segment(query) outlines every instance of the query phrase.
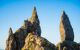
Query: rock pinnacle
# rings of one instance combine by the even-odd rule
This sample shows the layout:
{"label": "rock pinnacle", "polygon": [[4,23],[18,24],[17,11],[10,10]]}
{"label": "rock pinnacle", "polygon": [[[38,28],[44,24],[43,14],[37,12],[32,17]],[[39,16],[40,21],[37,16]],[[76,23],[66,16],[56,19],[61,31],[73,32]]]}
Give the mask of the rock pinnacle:
{"label": "rock pinnacle", "polygon": [[68,40],[73,41],[74,39],[74,34],[73,29],[71,25],[68,17],[66,13],[65,12],[64,10],[61,17],[60,26],[60,30],[61,40],[63,41]]}
{"label": "rock pinnacle", "polygon": [[28,20],[32,23],[34,23],[34,22],[38,24],[40,23],[38,17],[36,9],[36,7],[34,7],[31,18]]}
{"label": "rock pinnacle", "polygon": [[9,35],[13,35],[13,32],[11,26],[9,30]]}

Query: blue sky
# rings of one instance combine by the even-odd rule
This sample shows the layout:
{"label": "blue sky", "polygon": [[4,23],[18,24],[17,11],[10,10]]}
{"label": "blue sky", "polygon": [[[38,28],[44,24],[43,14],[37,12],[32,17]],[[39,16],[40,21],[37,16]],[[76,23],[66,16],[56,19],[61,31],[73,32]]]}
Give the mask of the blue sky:
{"label": "blue sky", "polygon": [[55,44],[58,44],[56,43],[60,42],[60,34],[59,30],[60,18],[61,15],[63,10],[65,11],[69,18],[72,26],[74,30],[75,39],[73,40],[76,42],[80,42],[80,27],[79,29],[80,25],[80,0],[0,0],[0,48],[5,48],[6,44],[6,40],[8,37],[9,32],[8,34],[8,32],[10,27],[12,27],[13,31],[14,32],[23,25],[24,20],[25,20],[31,17],[32,13],[33,7],[36,6],[37,12],[39,18],[42,31],[42,37],[44,37],[50,41],[51,42]]}

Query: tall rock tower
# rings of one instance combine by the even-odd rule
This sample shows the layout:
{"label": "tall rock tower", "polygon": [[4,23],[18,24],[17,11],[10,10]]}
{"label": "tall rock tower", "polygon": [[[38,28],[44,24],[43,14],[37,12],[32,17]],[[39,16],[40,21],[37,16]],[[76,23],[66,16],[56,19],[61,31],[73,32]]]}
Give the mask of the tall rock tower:
{"label": "tall rock tower", "polygon": [[41,32],[40,21],[39,21],[36,9],[36,7],[34,7],[31,18],[29,20],[33,26],[33,31],[37,33],[40,37],[41,36]]}
{"label": "tall rock tower", "polygon": [[75,42],[74,41],[74,34],[73,29],[71,25],[68,17],[64,11],[63,11],[60,22],[60,30],[61,42],[60,41],[57,45],[57,50],[79,50],[79,45]]}
{"label": "tall rock tower", "polygon": [[34,7],[31,18],[28,20],[32,23],[33,23],[36,22],[34,23],[40,24],[37,13],[36,8],[37,7]]}
{"label": "tall rock tower", "polygon": [[60,29],[61,41],[70,40],[68,41],[73,41],[74,39],[74,34],[73,29],[71,25],[68,17],[64,11],[63,12],[61,18],[60,25]]}

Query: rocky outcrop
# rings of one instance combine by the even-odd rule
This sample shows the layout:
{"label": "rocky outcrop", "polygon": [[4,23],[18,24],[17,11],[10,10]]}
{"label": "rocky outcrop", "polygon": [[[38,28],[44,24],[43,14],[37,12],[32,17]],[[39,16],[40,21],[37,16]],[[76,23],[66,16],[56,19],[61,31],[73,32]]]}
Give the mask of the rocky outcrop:
{"label": "rocky outcrop", "polygon": [[73,29],[71,25],[68,17],[66,13],[63,11],[61,18],[60,25],[60,31],[61,41],[69,40],[72,41],[74,40],[74,34]]}
{"label": "rocky outcrop", "polygon": [[[14,45],[11,45],[10,43],[12,43],[13,44],[14,42],[13,41],[15,41],[16,42],[16,46],[15,47],[17,47],[17,49],[16,50],[21,50],[21,49],[24,46],[24,43],[25,43],[25,38],[28,35],[28,33],[33,32],[34,31],[38,36],[41,36],[41,28],[40,28],[40,23],[38,18],[37,11],[36,11],[36,8],[34,7],[31,18],[29,20],[26,20],[24,21],[24,25],[23,26],[21,26],[21,28],[18,29],[15,33],[12,32],[11,27],[9,32],[10,32],[10,34],[9,36],[8,39],[10,39],[10,40],[7,40],[7,47],[6,47],[6,50],[11,50],[11,49],[7,49],[7,48],[13,47]],[[10,44],[11,46],[9,46]],[[12,37],[14,37],[12,38]],[[14,39],[13,38],[14,38]]]}
{"label": "rocky outcrop", "polygon": [[65,50],[63,49],[68,50],[80,50],[79,45],[79,44],[73,41],[66,41],[62,42],[59,42],[56,47],[57,47],[57,50]]}
{"label": "rocky outcrop", "polygon": [[12,28],[10,28],[9,31],[9,36],[6,42],[6,49],[4,50],[17,50],[16,42],[15,37],[12,31]]}
{"label": "rocky outcrop", "polygon": [[29,20],[33,26],[32,26],[31,30],[32,28],[34,32],[36,32],[40,37],[41,35],[41,33],[40,22],[38,18],[37,12],[35,6],[32,13],[32,16]]}
{"label": "rocky outcrop", "polygon": [[33,33],[29,33],[25,40],[25,44],[23,48],[21,49],[24,50],[55,50],[56,49],[55,45],[49,42],[49,41],[42,37],[35,35],[34,31]]}
{"label": "rocky outcrop", "polygon": [[31,18],[26,20],[24,20],[24,24],[15,32],[13,34],[12,28],[9,29],[9,36],[6,42],[6,49],[4,50],[80,50],[80,43],[78,43],[74,42],[74,34],[73,29],[71,25],[68,17],[66,13],[63,11],[63,13],[61,17],[60,26],[60,30],[61,42],[59,42],[56,46],[50,42],[46,39],[42,37],[41,36],[41,31],[40,22],[38,18],[37,12],[35,7],[34,7]]}
{"label": "rocky outcrop", "polygon": [[57,47],[57,50],[80,50],[79,45],[78,43],[74,42],[74,33],[71,25],[68,17],[64,11],[63,12],[63,13],[61,17],[60,26],[60,32],[61,38],[61,42],[58,43],[56,47]]}

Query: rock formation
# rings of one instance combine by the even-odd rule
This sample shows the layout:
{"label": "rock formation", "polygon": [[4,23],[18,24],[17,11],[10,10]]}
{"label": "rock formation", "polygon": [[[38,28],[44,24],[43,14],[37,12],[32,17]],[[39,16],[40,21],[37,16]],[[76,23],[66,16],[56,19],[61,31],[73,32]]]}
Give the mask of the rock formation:
{"label": "rock formation", "polygon": [[9,32],[9,36],[6,42],[6,49],[4,50],[16,50],[17,49],[16,46],[16,42],[15,37],[12,31],[12,28],[10,28]]}
{"label": "rock formation", "polygon": [[[20,28],[14,33],[13,32],[11,28],[10,27],[9,33],[9,37],[8,37],[6,50],[22,50],[20,49],[24,50],[26,49],[27,50],[27,49],[30,50],[51,50],[55,49],[55,45],[51,43],[47,40],[46,39],[41,37],[41,31],[40,24],[37,13],[35,6],[32,13],[32,17],[29,19],[24,21],[24,25]],[[26,38],[26,39],[25,40],[25,38]],[[32,40],[32,41],[31,42],[31,40]],[[33,42],[34,42],[34,43],[33,44]],[[36,46],[33,46],[34,45]],[[24,46],[24,47],[23,48],[23,46]],[[27,48],[27,47],[28,47],[29,48]]]}
{"label": "rock formation", "polygon": [[68,40],[73,41],[74,39],[74,34],[73,29],[71,25],[68,17],[64,11],[63,12],[63,13],[61,17],[60,26],[60,30],[61,40],[63,41]]}
{"label": "rock formation", "polygon": [[41,35],[41,31],[40,24],[37,13],[35,6],[34,9],[32,13],[32,16],[29,20],[33,26],[33,31],[37,33],[38,33],[39,37]]}
{"label": "rock formation", "polygon": [[[29,33],[33,31],[36,33],[38,36],[41,36],[41,28],[40,28],[40,23],[38,18],[38,16],[36,11],[36,8],[34,6],[33,12],[31,18],[29,20],[26,20],[24,21],[24,25],[23,26],[21,26],[21,28],[20,28],[15,33],[12,33],[12,29],[10,28],[10,31],[9,31],[10,32],[10,36],[7,38],[10,39],[10,40],[7,41],[7,47],[6,48],[10,48],[8,45],[10,45],[9,43],[15,43],[11,41],[15,41],[16,43],[17,50],[21,50],[22,47],[24,46],[24,43],[25,43],[25,38],[28,34]],[[11,49],[6,49],[6,50],[11,50]],[[11,37],[11,36],[13,36]],[[14,37],[12,38],[12,37]],[[13,39],[14,38],[14,40]],[[15,38],[14,38],[15,37]],[[11,39],[10,39],[11,38]]]}
{"label": "rock formation", "polygon": [[49,42],[49,41],[42,37],[38,36],[33,33],[29,33],[25,40],[25,44],[23,48],[21,49],[24,50],[55,50],[56,49],[55,45]]}
{"label": "rock formation", "polygon": [[17,31],[13,33],[12,28],[9,29],[9,36],[6,42],[6,49],[4,50],[80,50],[80,43],[78,43],[74,42],[74,34],[73,29],[71,25],[68,17],[64,11],[63,12],[62,17],[61,15],[60,28],[61,42],[59,42],[56,46],[50,42],[46,39],[42,37],[41,36],[41,31],[40,22],[38,18],[37,12],[35,7],[34,7],[31,18],[26,20],[24,20],[24,25],[21,26]]}
{"label": "rock formation", "polygon": [[60,30],[61,40],[62,41],[57,44],[57,50],[80,50],[79,48],[79,44],[75,42],[74,41],[74,33],[71,25],[68,17],[64,11],[63,12],[63,13],[61,17],[60,26]]}

